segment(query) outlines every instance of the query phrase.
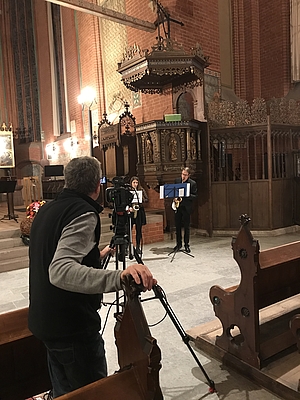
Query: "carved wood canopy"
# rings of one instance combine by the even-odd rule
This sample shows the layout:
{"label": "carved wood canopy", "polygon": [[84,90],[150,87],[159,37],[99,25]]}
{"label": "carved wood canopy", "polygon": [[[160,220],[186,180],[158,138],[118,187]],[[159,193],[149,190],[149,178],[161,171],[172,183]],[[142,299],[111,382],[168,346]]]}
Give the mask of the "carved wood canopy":
{"label": "carved wood canopy", "polygon": [[126,49],[122,62],[118,63],[118,71],[122,76],[122,81],[127,88],[133,91],[140,91],[148,94],[161,93],[165,86],[172,85],[172,87],[189,86],[195,87],[203,84],[203,80],[204,68],[209,66],[208,57],[204,56],[198,43],[189,55],[182,48],[169,38],[165,39],[159,38],[157,43],[152,48],[151,53],[147,50],[142,51],[136,44]]}
{"label": "carved wood canopy", "polygon": [[119,118],[120,132],[121,135],[132,136],[136,135],[135,134],[135,118],[131,112],[129,110],[129,104],[126,102],[124,105],[125,108],[125,112],[121,114]]}
{"label": "carved wood canopy", "polygon": [[106,148],[106,147],[119,144],[119,124],[109,125],[110,124],[106,124],[104,125],[99,127],[98,133],[99,137],[99,143],[101,148]]}

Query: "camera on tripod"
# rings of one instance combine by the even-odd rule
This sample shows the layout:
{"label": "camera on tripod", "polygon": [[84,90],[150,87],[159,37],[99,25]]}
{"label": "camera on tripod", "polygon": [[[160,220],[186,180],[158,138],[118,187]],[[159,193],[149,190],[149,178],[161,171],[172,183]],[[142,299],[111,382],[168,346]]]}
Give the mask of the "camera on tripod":
{"label": "camera on tripod", "polygon": [[106,201],[114,206],[114,210],[118,213],[123,213],[121,212],[127,213],[128,209],[131,205],[134,196],[131,191],[130,184],[125,182],[125,177],[115,176],[111,182],[114,186],[106,188]]}
{"label": "camera on tripod", "polygon": [[111,204],[113,209],[112,218],[112,229],[114,233],[112,240],[112,245],[113,247],[117,246],[118,257],[119,261],[124,261],[128,246],[131,241],[130,211],[131,204],[134,196],[131,190],[130,184],[125,182],[125,177],[115,176],[110,182],[114,185],[106,189],[106,201]]}

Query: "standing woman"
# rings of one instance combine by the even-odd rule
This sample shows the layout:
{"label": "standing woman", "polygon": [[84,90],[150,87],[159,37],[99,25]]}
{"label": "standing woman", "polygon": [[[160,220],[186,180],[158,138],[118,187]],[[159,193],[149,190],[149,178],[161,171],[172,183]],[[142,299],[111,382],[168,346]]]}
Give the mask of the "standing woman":
{"label": "standing woman", "polygon": [[[143,203],[148,202],[148,197],[146,192],[140,184],[139,177],[133,176],[130,181],[131,188],[135,193],[133,204],[132,226],[135,225],[136,227],[136,250],[141,256],[142,252],[141,248],[142,236],[142,226],[146,224],[146,216],[144,208]],[[140,200],[138,196],[138,191],[142,191],[142,203]]]}

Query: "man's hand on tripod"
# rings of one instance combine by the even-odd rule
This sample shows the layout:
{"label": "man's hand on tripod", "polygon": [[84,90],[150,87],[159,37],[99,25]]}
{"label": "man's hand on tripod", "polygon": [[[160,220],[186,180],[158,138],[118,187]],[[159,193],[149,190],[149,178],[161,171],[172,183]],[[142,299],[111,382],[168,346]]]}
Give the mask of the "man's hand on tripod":
{"label": "man's hand on tripod", "polygon": [[130,275],[132,276],[134,280],[138,285],[142,283],[144,287],[144,291],[149,290],[151,290],[153,286],[157,284],[157,281],[153,276],[148,267],[142,264],[132,264],[122,271],[121,275],[121,279],[124,280],[125,276]]}
{"label": "man's hand on tripod", "polygon": [[116,251],[115,248],[111,248],[110,245],[107,245],[107,246],[103,248],[100,252],[100,258],[102,259],[109,255],[114,256]]}

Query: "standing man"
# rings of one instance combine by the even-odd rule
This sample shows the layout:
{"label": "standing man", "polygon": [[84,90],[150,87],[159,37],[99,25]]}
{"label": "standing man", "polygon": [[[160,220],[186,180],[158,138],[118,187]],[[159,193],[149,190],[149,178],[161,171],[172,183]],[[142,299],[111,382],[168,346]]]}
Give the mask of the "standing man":
{"label": "standing man", "polygon": [[190,217],[192,210],[192,204],[193,200],[197,195],[197,185],[195,181],[190,178],[191,172],[189,167],[184,167],[181,172],[181,178],[176,178],[174,183],[190,183],[190,196],[177,199],[176,203],[178,206],[175,211],[175,215],[176,237],[177,243],[174,249],[176,251],[180,250],[182,246],[182,223],[184,230],[184,247],[186,252],[189,253],[191,252],[189,244],[190,228]]}
{"label": "standing man", "polygon": [[53,397],[55,398],[107,376],[107,367],[103,340],[100,334],[100,318],[98,313],[102,298],[102,293],[119,291],[126,275],[131,275],[137,283],[141,283],[149,291],[156,282],[147,266],[135,263],[124,270],[102,270],[99,261],[112,251],[107,245],[100,253],[99,246],[101,228],[99,214],[101,208],[96,201],[100,191],[101,166],[98,160],[87,156],[72,159],[65,168],[65,187],[55,200],[45,204],[36,215],[31,229],[29,253],[30,260],[29,273],[29,328],[36,337],[43,341],[47,349],[49,372],[53,388]]}

